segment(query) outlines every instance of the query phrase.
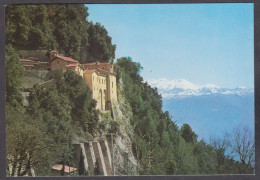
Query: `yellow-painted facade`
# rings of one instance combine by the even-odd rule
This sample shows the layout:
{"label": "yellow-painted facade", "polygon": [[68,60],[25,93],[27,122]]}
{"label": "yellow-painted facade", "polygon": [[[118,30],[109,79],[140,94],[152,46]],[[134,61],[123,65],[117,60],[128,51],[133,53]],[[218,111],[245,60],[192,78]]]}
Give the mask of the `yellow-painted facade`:
{"label": "yellow-painted facade", "polygon": [[108,97],[112,103],[113,100],[114,101],[116,102],[117,100],[117,88],[116,79],[116,75],[114,74],[108,74],[108,83],[107,85],[109,94],[108,92]]}
{"label": "yellow-painted facade", "polygon": [[68,69],[72,70],[83,78],[90,88],[92,92],[92,98],[96,100],[97,102],[96,108],[102,111],[109,110],[111,109],[112,102],[117,102],[117,77],[114,71],[114,65],[109,63],[101,63],[97,62],[93,63],[79,64],[78,61],[68,57],[60,56],[57,51],[50,51],[50,59],[49,63],[50,63],[51,70]]}
{"label": "yellow-painted facade", "polygon": [[93,69],[84,71],[84,79],[85,81],[89,86],[92,92],[92,98],[96,100],[97,104],[96,108],[102,111],[109,110],[111,107],[111,103],[117,101],[117,89],[116,78],[116,74],[97,68],[98,69]]}

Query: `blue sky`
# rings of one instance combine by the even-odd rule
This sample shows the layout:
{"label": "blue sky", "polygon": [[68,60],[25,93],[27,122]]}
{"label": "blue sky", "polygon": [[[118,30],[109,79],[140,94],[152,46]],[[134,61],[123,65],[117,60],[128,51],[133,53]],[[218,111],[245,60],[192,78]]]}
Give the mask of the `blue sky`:
{"label": "blue sky", "polygon": [[87,5],[89,14],[88,21],[99,22],[107,29],[109,34],[112,38],[112,42],[117,45],[116,52],[116,58],[124,56],[128,56],[132,57],[134,61],[140,62],[144,68],[141,74],[145,80],[154,79],[166,78],[170,80],[177,79],[185,79],[195,84],[201,85],[210,83],[218,85],[221,87],[233,88],[239,86],[254,87],[254,68],[253,3],[226,3],[220,4],[114,4],[97,4]]}

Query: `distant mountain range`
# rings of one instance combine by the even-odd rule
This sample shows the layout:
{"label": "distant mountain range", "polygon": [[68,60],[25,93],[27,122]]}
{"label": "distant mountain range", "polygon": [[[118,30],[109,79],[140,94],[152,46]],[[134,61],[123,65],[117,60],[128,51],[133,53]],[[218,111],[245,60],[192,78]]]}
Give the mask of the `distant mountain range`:
{"label": "distant mountain range", "polygon": [[181,98],[191,96],[197,96],[214,94],[233,95],[243,95],[241,96],[249,95],[254,93],[254,90],[251,88],[242,87],[238,87],[233,89],[225,88],[221,88],[218,86],[213,84],[209,84],[203,85],[202,86],[196,85],[184,79],[176,80],[168,80],[164,78],[156,80],[149,80],[148,82],[151,86],[156,87],[157,87],[159,92],[162,96],[162,97],[166,99],[177,98]]}
{"label": "distant mountain range", "polygon": [[226,132],[230,132],[235,128],[239,126],[248,126],[253,132],[254,126],[254,91],[252,88],[240,87],[232,89],[224,88],[220,88],[219,86],[212,84],[204,85],[200,86],[183,79],[179,80],[174,80],[161,79],[157,80],[151,80],[147,82],[152,86],[158,88],[158,92],[163,96],[163,110],[168,110],[173,117],[172,119],[180,126],[184,123],[188,123],[199,136],[199,138],[208,141],[210,136],[223,136]]}

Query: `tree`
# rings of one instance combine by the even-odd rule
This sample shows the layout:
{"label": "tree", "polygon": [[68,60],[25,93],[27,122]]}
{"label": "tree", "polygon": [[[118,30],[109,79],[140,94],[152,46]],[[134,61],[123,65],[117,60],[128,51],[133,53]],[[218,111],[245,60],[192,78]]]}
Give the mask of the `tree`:
{"label": "tree", "polygon": [[85,175],[89,175],[89,170],[87,169],[86,171],[84,164],[84,158],[82,153],[80,153],[80,159],[79,163],[78,174],[82,176]]}
{"label": "tree", "polygon": [[133,150],[138,162],[138,174],[146,175],[171,174],[176,173],[177,169],[174,153],[176,149],[175,145],[177,145],[179,136],[176,132],[178,129],[176,125],[172,122],[168,112],[162,112],[162,101],[161,97],[158,93],[156,88],[152,88],[149,84],[145,83],[139,73],[142,69],[141,63],[133,62],[130,57],[123,57],[118,59],[116,64],[122,69],[119,78],[122,78],[123,84],[123,94],[131,106],[133,113],[133,117],[131,121],[134,131],[133,146]]}
{"label": "tree", "polygon": [[7,163],[7,167],[11,168],[8,176],[13,176],[17,172],[17,176],[23,176],[26,174],[30,174],[31,168],[35,169],[37,173],[36,175],[46,175],[50,173],[50,167],[53,163],[53,155],[54,144],[45,128],[41,122],[42,121],[35,121],[31,116],[12,107],[8,105],[6,107],[6,141],[8,142],[6,145]]}
{"label": "tree", "polygon": [[181,128],[181,135],[184,139],[186,142],[191,143],[195,143],[197,140],[197,136],[193,131],[189,125],[185,123]]}
{"label": "tree", "polygon": [[99,23],[93,24],[91,21],[89,24],[88,32],[89,36],[89,42],[87,50],[88,55],[88,59],[92,62],[98,61],[103,62],[109,62],[109,61],[114,59],[115,57],[115,52],[116,46],[112,44],[112,39],[108,34],[107,30]]}
{"label": "tree", "polygon": [[226,169],[226,163],[229,158],[229,154],[227,154],[228,147],[228,143],[227,136],[226,136],[222,138],[223,139],[216,137],[210,137],[210,144],[212,148],[216,151],[217,171],[217,173],[225,173]]}
{"label": "tree", "polygon": [[13,106],[20,106],[22,105],[22,101],[23,99],[21,91],[22,79],[24,75],[24,70],[19,59],[18,55],[15,50],[11,45],[6,45],[6,51],[5,55],[6,63],[6,102],[12,105]]}
{"label": "tree", "polygon": [[64,5],[60,4],[58,5],[8,5],[6,9],[6,42],[16,48],[29,50],[46,49],[48,50],[53,49],[57,50],[62,54],[78,60],[82,63],[99,61],[102,62],[113,62],[115,55],[116,46],[112,44],[112,40],[104,26],[99,23],[95,24],[87,21],[88,13],[88,8],[81,4],[66,4]]}
{"label": "tree", "polygon": [[[52,141],[57,145],[52,150],[55,155],[54,159],[56,162],[60,162],[65,163],[69,161],[72,155],[72,150],[71,146],[73,126],[71,118],[71,106],[70,108],[68,97],[62,94],[59,94],[55,87],[52,89],[44,89],[43,87],[35,85],[31,90],[29,98],[29,102],[28,113],[30,113],[32,117],[38,121],[42,122],[47,131],[51,136]],[[36,104],[38,108],[33,107]]]}
{"label": "tree", "polygon": [[70,103],[71,109],[71,117],[76,126],[78,126],[82,128],[84,132],[88,132],[93,135],[97,129],[98,117],[98,111],[95,109],[96,105],[96,101],[92,99],[91,95],[91,91],[88,86],[81,77],[76,74],[73,71],[69,70],[59,76],[57,76],[56,83],[57,89],[59,93],[64,95],[68,97]]}
{"label": "tree", "polygon": [[45,5],[30,5],[28,11],[27,9],[28,16],[31,22],[31,25],[30,30],[28,36],[28,41],[25,45],[26,48],[38,50],[39,49],[45,49],[49,50],[58,48],[57,47],[57,42],[56,42],[52,32],[52,27],[50,23],[49,22],[49,17],[47,9]]}
{"label": "tree", "polygon": [[97,159],[95,164],[94,171],[94,175],[103,175],[102,171],[100,169],[100,161],[98,160]]}
{"label": "tree", "polygon": [[233,132],[229,137],[230,137],[229,142],[228,144],[232,151],[231,152],[233,155],[238,157],[240,161],[241,165],[239,168],[239,173],[243,173],[245,174],[249,173],[253,173],[255,162],[255,142],[253,134],[251,130],[247,127],[237,127]]}
{"label": "tree", "polygon": [[28,42],[29,34],[31,26],[31,22],[27,14],[28,10],[29,10],[27,5],[8,5],[6,8],[6,22],[5,20],[6,26],[6,44],[10,44],[14,47],[18,48],[20,47],[24,47],[26,41],[27,42]]}
{"label": "tree", "polygon": [[57,46],[52,33],[50,24],[48,21],[48,13],[45,5],[8,5],[6,11],[6,34],[7,43],[12,44],[15,48],[24,49],[47,49],[56,48]]}
{"label": "tree", "polygon": [[65,55],[76,59],[81,62],[86,61],[86,53],[88,42],[88,35],[87,31],[88,27],[88,23],[86,19],[88,15],[87,9],[84,5],[74,4],[59,5],[46,5],[48,10],[49,18],[49,22],[51,25],[54,36],[58,45],[57,50]]}

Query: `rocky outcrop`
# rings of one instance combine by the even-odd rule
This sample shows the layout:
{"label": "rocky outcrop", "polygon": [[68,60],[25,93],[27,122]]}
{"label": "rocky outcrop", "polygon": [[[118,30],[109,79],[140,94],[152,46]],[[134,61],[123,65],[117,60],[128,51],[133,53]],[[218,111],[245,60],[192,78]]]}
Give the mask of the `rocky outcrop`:
{"label": "rocky outcrop", "polygon": [[115,173],[119,175],[136,175],[136,167],[137,163],[132,151],[132,143],[131,138],[133,138],[133,129],[130,123],[130,121],[133,117],[132,110],[129,104],[122,93],[123,91],[123,84],[119,78],[118,87],[118,101],[116,102],[112,102],[112,112],[114,121],[116,121],[119,125],[118,133],[115,135],[113,140],[114,144],[114,155]]}
{"label": "rocky outcrop", "polygon": [[[100,116],[100,122],[102,123],[106,121],[106,125],[94,139],[90,141],[82,143],[75,144],[76,162],[76,167],[80,169],[81,168],[85,168],[85,172],[88,172],[89,175],[95,175],[96,171],[98,171],[102,174],[106,176],[117,175],[136,175],[136,167],[137,163],[132,151],[132,143],[131,139],[133,136],[133,130],[130,121],[133,116],[132,111],[130,106],[121,93],[122,91],[122,83],[118,83],[119,86],[118,91],[118,101],[112,101],[112,108],[111,112],[103,112]],[[110,127],[114,125],[113,123],[109,125],[112,121],[119,125],[115,132],[115,127]],[[84,166],[80,166],[80,162],[84,162]],[[111,128],[113,130],[111,133]]]}

